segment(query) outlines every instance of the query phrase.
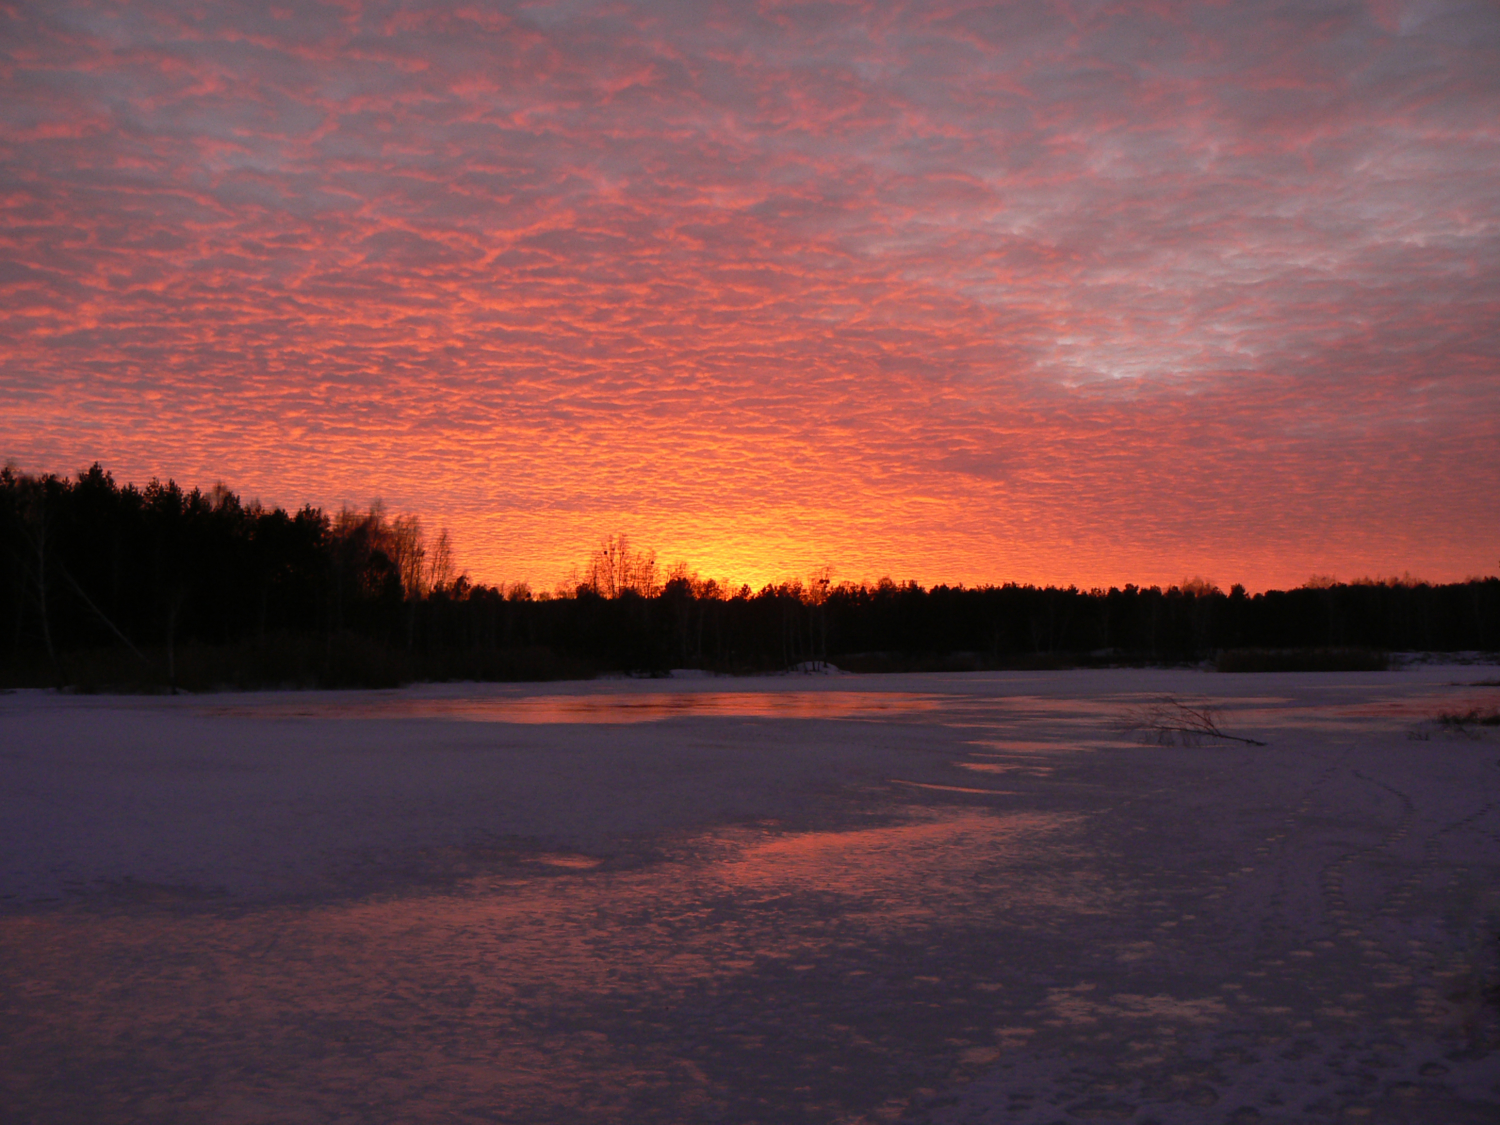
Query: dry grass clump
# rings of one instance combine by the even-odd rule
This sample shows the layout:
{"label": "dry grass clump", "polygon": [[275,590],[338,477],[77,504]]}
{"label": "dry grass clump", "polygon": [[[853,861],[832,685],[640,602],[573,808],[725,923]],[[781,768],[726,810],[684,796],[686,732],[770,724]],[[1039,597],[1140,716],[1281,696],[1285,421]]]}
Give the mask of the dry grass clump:
{"label": "dry grass clump", "polygon": [[1462,732],[1471,727],[1500,727],[1500,709],[1493,708],[1487,711],[1476,708],[1472,708],[1466,712],[1443,713],[1437,716],[1436,722],[1444,729]]}
{"label": "dry grass clump", "polygon": [[1488,708],[1472,707],[1466,711],[1443,712],[1419,723],[1408,732],[1408,737],[1418,741],[1430,741],[1435,734],[1479,740],[1485,734],[1485,728],[1500,727],[1500,708]]}

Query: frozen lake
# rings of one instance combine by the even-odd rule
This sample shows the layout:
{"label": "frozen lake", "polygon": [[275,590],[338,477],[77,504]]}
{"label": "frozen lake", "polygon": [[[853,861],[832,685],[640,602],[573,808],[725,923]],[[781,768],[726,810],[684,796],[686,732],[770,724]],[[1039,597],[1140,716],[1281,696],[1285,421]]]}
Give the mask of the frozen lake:
{"label": "frozen lake", "polygon": [[[1500,1092],[1500,738],[1440,731],[1433,716],[1500,705],[1494,666],[1426,666],[1393,673],[1231,676],[1171,670],[670,680],[156,698],[0,694],[0,1092],[8,1120],[49,1122],[1053,1122],[1496,1121]],[[1121,717],[1164,695],[1216,706],[1223,730],[1268,744],[1159,745],[1122,731]]]}

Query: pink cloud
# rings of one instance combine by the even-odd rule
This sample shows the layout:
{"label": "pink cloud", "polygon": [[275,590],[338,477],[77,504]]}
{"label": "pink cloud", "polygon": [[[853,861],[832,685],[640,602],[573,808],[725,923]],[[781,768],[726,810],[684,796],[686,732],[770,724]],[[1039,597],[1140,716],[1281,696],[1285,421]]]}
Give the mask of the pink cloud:
{"label": "pink cloud", "polygon": [[297,5],[279,13],[251,5],[27,5],[0,19],[0,392],[3,453],[32,468],[72,468],[98,457],[124,475],[224,480],[277,502],[386,499],[452,525],[476,575],[550,581],[599,534],[622,526],[670,553],[761,577],[822,563],[936,580],[1171,581],[1190,571],[1258,585],[1300,581],[1307,573],[1415,570],[1450,578],[1493,566],[1500,455],[1500,201],[1494,193],[1500,16],[1484,5],[762,5]]}

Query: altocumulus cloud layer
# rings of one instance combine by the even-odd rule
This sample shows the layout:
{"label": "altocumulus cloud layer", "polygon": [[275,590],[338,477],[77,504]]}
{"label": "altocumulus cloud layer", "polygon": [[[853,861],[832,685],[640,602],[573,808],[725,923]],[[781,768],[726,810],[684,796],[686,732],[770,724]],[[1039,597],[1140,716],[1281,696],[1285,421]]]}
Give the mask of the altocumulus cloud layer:
{"label": "altocumulus cloud layer", "polygon": [[72,470],[98,457],[127,479],[223,480],[272,502],[385,500],[451,525],[476,576],[552,581],[602,533],[619,529],[714,571],[757,580],[832,562],[844,573],[949,580],[1171,581],[1191,572],[1258,586],[1410,568],[1438,579],[1493,569],[1500,546],[1500,10],[1490,3],[687,3],[4,3],[0,3],[0,452],[26,468]]}

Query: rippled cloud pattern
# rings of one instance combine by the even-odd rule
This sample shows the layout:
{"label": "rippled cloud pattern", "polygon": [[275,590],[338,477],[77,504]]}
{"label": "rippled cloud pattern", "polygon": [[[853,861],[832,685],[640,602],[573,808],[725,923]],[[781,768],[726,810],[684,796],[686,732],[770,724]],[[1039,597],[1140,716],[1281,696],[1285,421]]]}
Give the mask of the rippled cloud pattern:
{"label": "rippled cloud pattern", "polygon": [[945,581],[1170,582],[1192,573],[1257,587],[1409,569],[1439,579],[1495,570],[1500,540],[1500,9],[1491,3],[673,3],[0,3],[0,453],[28,469],[74,470],[98,458],[124,479],[221,480],[272,503],[384,501],[449,525],[475,577],[552,583],[603,534],[618,530],[713,572],[758,581],[832,564],[837,575]]}

